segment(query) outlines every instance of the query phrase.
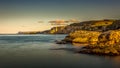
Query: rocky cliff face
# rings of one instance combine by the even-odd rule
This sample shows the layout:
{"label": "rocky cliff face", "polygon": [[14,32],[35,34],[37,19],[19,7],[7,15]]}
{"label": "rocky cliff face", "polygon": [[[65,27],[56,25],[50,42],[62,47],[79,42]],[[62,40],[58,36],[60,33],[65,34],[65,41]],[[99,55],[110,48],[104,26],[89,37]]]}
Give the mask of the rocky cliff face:
{"label": "rocky cliff face", "polygon": [[85,21],[77,23],[75,23],[65,26],[54,27],[49,30],[44,31],[40,32],[41,31],[35,32],[19,32],[19,34],[68,34],[77,30],[81,30],[94,31],[98,31],[105,32],[103,31],[113,30],[120,29],[120,20],[109,20],[105,19],[107,20],[99,20]]}
{"label": "rocky cliff face", "polygon": [[65,27],[67,29],[73,30],[69,35],[65,37],[66,38],[62,40],[62,42],[71,43],[74,45],[76,42],[77,44],[77,46],[81,46],[81,45],[83,46],[84,44],[84,47],[78,50],[77,51],[77,52],[82,53],[92,54],[99,55],[106,55],[113,56],[120,55],[120,20],[105,20],[101,21],[90,21],[78,23],[75,23]]}
{"label": "rocky cliff face", "polygon": [[94,20],[92,21],[86,21],[78,23],[74,23],[64,27],[63,26],[61,27],[54,27],[50,30],[44,32],[42,33],[55,34],[68,34],[77,30],[81,30],[94,31],[103,31],[101,32],[109,30],[112,29],[110,30],[114,29],[118,29],[120,26],[118,25],[120,21],[118,20]]}
{"label": "rocky cliff face", "polygon": [[83,48],[78,51],[78,52],[83,53],[93,54],[100,55],[109,55],[111,56],[120,55],[120,30],[111,30],[103,32],[92,31],[78,30],[80,31],[76,31],[72,33],[71,33],[67,36],[66,37],[63,41],[73,43],[73,44],[77,43],[77,45],[79,42],[79,45],[76,46],[86,45],[83,47]]}
{"label": "rocky cliff face", "polygon": [[107,27],[107,30],[113,30],[120,29],[120,20],[115,20],[112,24]]}
{"label": "rocky cliff face", "polygon": [[108,46],[116,44],[120,44],[120,37],[119,39],[120,35],[120,30],[110,30],[105,32],[91,31],[80,30],[73,32],[69,34],[69,35],[65,37],[64,41],[68,42],[77,43],[84,43],[82,44],[86,43],[91,44],[103,45],[107,45]]}
{"label": "rocky cliff face", "polygon": [[71,33],[67,36],[66,37],[64,40],[68,42],[77,43],[78,43],[85,44],[83,43],[88,44],[96,44],[98,40],[98,36],[102,33],[101,32],[93,31],[79,30]]}
{"label": "rocky cliff face", "polygon": [[120,35],[120,30],[111,30],[109,31],[103,32],[98,38],[99,41],[98,42],[99,45],[105,45],[109,46],[116,45],[116,44],[120,45],[120,37],[119,39]]}
{"label": "rocky cliff face", "polygon": [[99,55],[108,55],[113,56],[120,55],[120,38],[119,40],[120,34],[120,30],[111,30],[109,31],[101,33],[98,37],[98,41],[97,44],[85,46],[85,47],[78,52],[82,53],[94,54]]}

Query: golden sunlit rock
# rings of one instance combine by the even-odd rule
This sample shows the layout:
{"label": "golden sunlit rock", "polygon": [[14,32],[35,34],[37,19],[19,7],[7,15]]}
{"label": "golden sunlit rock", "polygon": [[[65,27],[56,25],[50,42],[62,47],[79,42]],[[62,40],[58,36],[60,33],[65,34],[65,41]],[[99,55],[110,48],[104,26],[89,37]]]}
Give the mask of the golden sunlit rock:
{"label": "golden sunlit rock", "polygon": [[69,39],[72,39],[70,40],[74,43],[85,43],[92,44],[96,44],[98,40],[98,36],[100,35],[100,32],[92,31],[79,30],[77,31],[76,31],[72,33],[70,33],[68,37],[65,38],[65,40],[69,40],[70,41]]}
{"label": "golden sunlit rock", "polygon": [[120,30],[110,30],[112,31],[103,32],[99,37],[99,42],[97,43],[103,43],[105,45],[112,45],[116,44],[120,42]]}

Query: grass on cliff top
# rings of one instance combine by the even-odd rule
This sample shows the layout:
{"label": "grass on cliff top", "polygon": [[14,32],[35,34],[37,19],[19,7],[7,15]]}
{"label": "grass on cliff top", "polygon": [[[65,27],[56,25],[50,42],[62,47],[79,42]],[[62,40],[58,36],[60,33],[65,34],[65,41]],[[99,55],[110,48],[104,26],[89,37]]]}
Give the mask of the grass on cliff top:
{"label": "grass on cliff top", "polygon": [[97,22],[96,22],[91,25],[92,27],[99,26],[107,26],[112,24],[114,22],[112,21],[99,21]]}
{"label": "grass on cliff top", "polygon": [[89,26],[93,27],[98,26],[107,26],[112,24],[115,20],[93,20],[91,21],[82,21],[84,22],[70,24],[70,26]]}

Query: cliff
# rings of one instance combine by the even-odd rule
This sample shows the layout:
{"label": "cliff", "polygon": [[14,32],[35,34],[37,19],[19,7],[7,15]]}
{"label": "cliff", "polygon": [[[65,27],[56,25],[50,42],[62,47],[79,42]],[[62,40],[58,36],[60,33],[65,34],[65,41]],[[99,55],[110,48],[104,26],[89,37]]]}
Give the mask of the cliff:
{"label": "cliff", "polygon": [[120,20],[116,20],[106,19],[104,20],[97,20],[85,21],[77,23],[75,23],[65,26],[54,27],[49,30],[41,31],[42,32],[39,31],[35,32],[37,31],[27,32],[20,32],[17,34],[68,34],[77,30],[82,30],[93,31],[97,31],[104,32],[105,31],[119,29],[120,27]]}
{"label": "cliff", "polygon": [[74,45],[76,42],[77,44],[77,46],[82,46],[80,45],[84,46],[83,48],[77,51],[77,52],[82,53],[92,54],[99,55],[108,55],[113,56],[120,55],[120,30],[116,29],[118,30],[110,30],[102,32],[94,31],[79,30],[71,33],[67,36],[66,36],[64,40],[61,40],[67,43],[72,43]]}
{"label": "cliff", "polygon": [[43,32],[41,33],[54,34],[68,34],[77,30],[81,30],[94,31],[99,31],[104,32],[105,31],[119,29],[120,27],[120,20],[114,20],[106,19],[104,20],[99,20],[85,21],[77,23],[75,23],[65,26],[58,27],[54,27],[49,30]]}
{"label": "cliff", "polygon": [[[62,40],[62,42],[71,43],[76,46],[76,42],[77,44],[77,46],[82,46],[80,45],[84,46],[84,47],[78,50],[77,51],[77,52],[82,53],[92,54],[99,55],[108,55],[113,56],[120,55],[120,20],[106,20],[102,21],[94,21],[94,24],[92,20],[92,25],[90,21],[89,21],[88,25],[87,22],[78,23],[75,23],[68,26],[81,26],[81,29],[76,30],[73,32],[72,32],[65,37],[66,38]],[[102,24],[99,23],[101,22]],[[84,24],[86,23],[86,25]]]}

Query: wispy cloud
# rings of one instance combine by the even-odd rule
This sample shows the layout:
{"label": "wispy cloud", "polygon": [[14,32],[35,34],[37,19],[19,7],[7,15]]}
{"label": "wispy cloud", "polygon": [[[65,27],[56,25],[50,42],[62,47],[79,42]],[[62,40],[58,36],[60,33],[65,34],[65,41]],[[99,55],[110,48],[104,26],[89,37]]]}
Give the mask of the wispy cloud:
{"label": "wispy cloud", "polygon": [[38,23],[44,23],[44,21],[38,21]]}
{"label": "wispy cloud", "polygon": [[70,19],[69,22],[71,22],[75,23],[80,22],[79,20],[75,19]]}
{"label": "wispy cloud", "polygon": [[76,23],[80,21],[76,19],[62,20],[64,19],[56,19],[58,20],[53,20],[48,22],[51,23],[53,25],[62,25],[72,23]]}
{"label": "wispy cloud", "polygon": [[63,25],[67,23],[69,23],[69,21],[63,20],[56,19],[58,20],[49,21],[49,23],[51,23],[53,25]]}

